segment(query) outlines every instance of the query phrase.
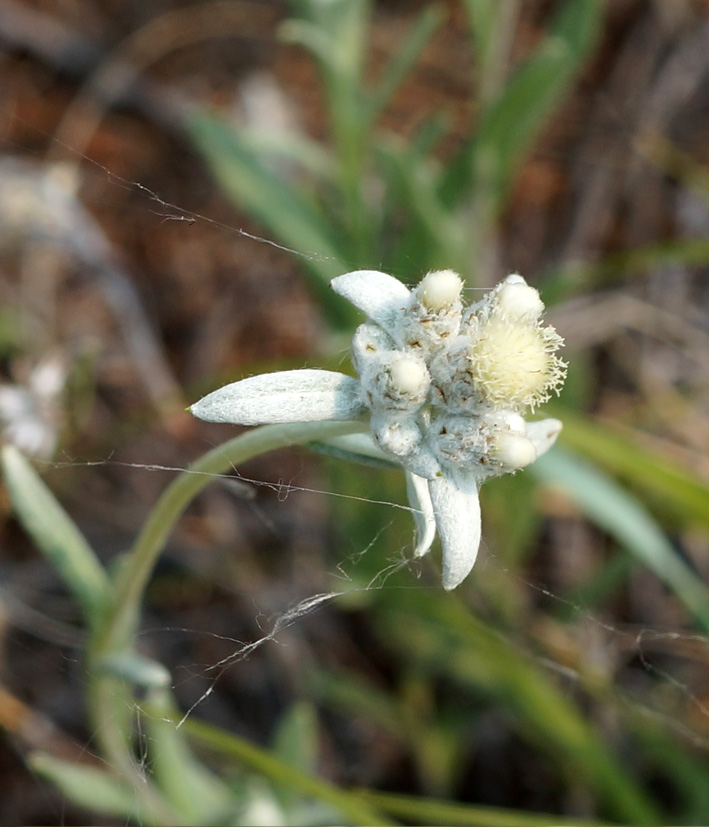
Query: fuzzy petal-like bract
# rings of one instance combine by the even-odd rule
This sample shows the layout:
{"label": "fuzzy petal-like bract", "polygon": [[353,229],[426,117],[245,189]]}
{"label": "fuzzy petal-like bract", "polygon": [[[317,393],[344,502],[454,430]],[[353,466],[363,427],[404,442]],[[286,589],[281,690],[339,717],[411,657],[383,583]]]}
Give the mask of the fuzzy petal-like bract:
{"label": "fuzzy petal-like bract", "polygon": [[455,480],[452,474],[438,477],[428,483],[434,515],[442,547],[443,570],[442,575],[443,586],[447,590],[451,590],[458,586],[470,572],[476,559],[480,543],[481,533],[481,518],[478,489],[480,481],[473,474],[455,473]]}
{"label": "fuzzy petal-like bract", "polygon": [[412,508],[416,529],[416,544],[413,555],[418,558],[428,553],[435,537],[436,531],[436,523],[429,488],[428,480],[410,472],[406,472],[406,484],[409,501]]}
{"label": "fuzzy petal-like bract", "polygon": [[395,278],[382,272],[370,270],[359,270],[334,278],[331,282],[332,289],[364,313],[370,319],[388,330],[403,313],[409,302],[410,291],[404,284]]}
{"label": "fuzzy petal-like bract", "polygon": [[537,457],[541,456],[552,447],[562,429],[562,422],[557,419],[551,418],[539,421],[528,422],[526,428],[526,436],[533,444],[537,453]]}

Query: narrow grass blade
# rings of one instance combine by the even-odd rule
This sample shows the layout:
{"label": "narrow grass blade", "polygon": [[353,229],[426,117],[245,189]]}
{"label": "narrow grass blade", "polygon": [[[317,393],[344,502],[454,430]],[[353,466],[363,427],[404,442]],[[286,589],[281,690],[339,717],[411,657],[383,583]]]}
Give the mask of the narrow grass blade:
{"label": "narrow grass blade", "polygon": [[452,827],[474,825],[478,827],[604,827],[602,822],[570,817],[485,806],[477,806],[430,798],[424,799],[412,796],[364,790],[361,794],[367,801],[407,824],[444,824]]}
{"label": "narrow grass blade", "polygon": [[443,10],[441,6],[436,4],[431,4],[426,7],[415,21],[404,42],[397,50],[390,62],[383,71],[379,83],[371,95],[367,108],[367,116],[370,123],[374,122],[389,103],[391,99],[416,62],[425,46],[441,23],[443,18]]}
{"label": "narrow grass blade", "polygon": [[472,186],[485,188],[485,196],[493,211],[501,205],[514,175],[555,106],[559,103],[589,52],[595,40],[602,13],[601,0],[567,0],[557,14],[547,35],[533,54],[515,73],[500,93],[483,112],[476,134],[457,162],[452,164],[443,180],[442,188],[447,200],[453,203],[470,190],[472,173]]}
{"label": "narrow grass blade", "polygon": [[377,825],[392,825],[390,820],[380,815],[376,808],[363,801],[358,792],[351,792],[340,789],[333,785],[276,758],[268,751],[258,747],[243,739],[198,721],[190,717],[182,725],[197,741],[229,758],[245,765],[269,778],[273,783],[291,787],[301,795],[313,798],[335,808],[346,818],[356,824]]}
{"label": "narrow grass blade", "polygon": [[652,498],[653,502],[663,515],[672,516],[677,523],[709,527],[709,485],[675,462],[643,447],[625,431],[555,408],[564,422],[562,441],[567,446],[628,482],[637,490]]}

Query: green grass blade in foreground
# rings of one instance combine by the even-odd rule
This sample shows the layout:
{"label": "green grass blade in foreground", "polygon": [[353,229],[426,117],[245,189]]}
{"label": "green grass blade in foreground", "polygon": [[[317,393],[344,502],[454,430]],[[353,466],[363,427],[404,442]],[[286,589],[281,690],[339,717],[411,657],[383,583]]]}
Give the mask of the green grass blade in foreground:
{"label": "green grass blade in foreground", "polygon": [[2,449],[2,467],[8,491],[14,510],[25,529],[58,572],[79,603],[88,621],[93,625],[111,602],[111,586],[105,570],[79,530],[26,458],[12,445],[6,444]]}
{"label": "green grass blade in foreground", "polygon": [[441,800],[364,790],[360,792],[364,799],[381,810],[399,819],[406,824],[418,823],[432,825],[444,824],[452,827],[474,825],[478,827],[604,827],[602,822],[582,819],[566,816],[562,817],[544,813],[538,813],[485,806],[477,806]]}
{"label": "green grass blade in foreground", "polygon": [[660,528],[641,503],[605,474],[582,459],[558,447],[538,460],[533,467],[534,474],[544,481],[561,487],[591,520],[611,535],[624,547],[659,576],[674,592],[704,628],[709,632],[709,590],[694,572],[677,554]]}
{"label": "green grass blade in foreground", "polygon": [[445,676],[477,693],[485,693],[497,707],[513,715],[517,722],[519,733],[552,758],[563,775],[594,790],[604,811],[621,822],[639,825],[660,823],[660,816],[653,802],[616,758],[571,701],[518,646],[473,616],[456,596],[418,590],[387,591],[384,597],[374,594],[382,639],[400,658],[404,658],[435,675]]}
{"label": "green grass blade in foreground", "polygon": [[375,806],[363,801],[359,793],[342,790],[331,784],[299,769],[275,757],[270,752],[236,736],[189,717],[181,725],[196,741],[236,761],[269,778],[273,783],[292,788],[303,796],[313,798],[333,807],[354,824],[379,825],[392,825],[391,820],[382,817]]}
{"label": "green grass blade in foreground", "polygon": [[626,430],[615,429],[601,422],[583,418],[555,405],[550,411],[565,423],[561,438],[564,444],[606,469],[620,476],[640,491],[653,498],[663,514],[673,513],[680,524],[709,527],[709,487],[700,479],[674,461],[644,447],[633,440]]}
{"label": "green grass blade in foreground", "polygon": [[236,205],[246,210],[274,235],[278,243],[295,250],[304,255],[303,264],[312,277],[310,284],[325,308],[328,317],[342,324],[348,323],[356,317],[344,302],[337,300],[328,286],[330,280],[352,268],[345,263],[345,255],[336,242],[336,232],[304,196],[274,171],[265,166],[260,154],[252,150],[247,141],[243,141],[235,129],[206,114],[192,118],[189,124],[190,134],[195,144],[207,159],[219,184]]}

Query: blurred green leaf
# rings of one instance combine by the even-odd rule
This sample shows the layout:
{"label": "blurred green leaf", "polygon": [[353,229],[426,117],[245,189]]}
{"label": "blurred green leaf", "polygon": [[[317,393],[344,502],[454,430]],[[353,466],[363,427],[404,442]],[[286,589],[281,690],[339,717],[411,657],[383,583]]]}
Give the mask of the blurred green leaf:
{"label": "blurred green leaf", "polygon": [[169,690],[152,690],[148,697],[150,714],[143,717],[149,740],[149,752],[155,781],[169,803],[183,818],[185,824],[196,825],[227,824],[232,822],[241,805],[225,783],[202,764],[196,760],[186,739],[186,735],[176,721],[177,712]]}
{"label": "blurred green leaf", "polygon": [[[309,773],[315,773],[317,766],[319,739],[319,732],[317,712],[313,705],[305,702],[297,702],[290,707],[280,720],[273,743],[272,751],[275,757],[291,766]],[[297,805],[299,800],[298,791],[291,786],[275,785],[274,792],[283,810],[292,811]]]}
{"label": "blurred green leaf", "polygon": [[90,624],[95,624],[110,604],[112,599],[112,589],[105,570],[79,530],[26,458],[13,445],[7,444],[2,447],[2,466],[7,488],[13,508],[25,529],[58,572],[75,597]]}
{"label": "blurred green leaf", "polygon": [[32,753],[28,760],[32,769],[55,785],[70,801],[95,813],[99,813],[145,824],[155,823],[148,814],[137,809],[138,802],[134,791],[122,783],[108,771],[56,758],[45,753]]}
{"label": "blurred green leaf", "polygon": [[274,754],[280,759],[291,765],[312,773],[316,768],[319,736],[317,714],[315,709],[311,704],[300,702],[292,705],[282,718],[279,724],[273,744]]}
{"label": "blurred green leaf", "polygon": [[264,128],[244,127],[239,130],[239,136],[245,150],[262,159],[264,163],[280,171],[286,176],[294,172],[290,168],[295,164],[300,168],[306,170],[316,178],[325,181],[332,181],[335,173],[334,162],[330,152],[325,146],[301,134],[294,132],[268,130]]}
{"label": "blurred green leaf", "polygon": [[602,827],[603,822],[576,818],[567,816],[561,817],[543,813],[537,813],[493,807],[462,804],[447,801],[366,790],[362,792],[363,797],[375,806],[408,824],[416,823],[434,825],[445,825],[466,827],[471,824],[480,827]]}
{"label": "blurred green leaf", "polygon": [[326,310],[329,317],[343,324],[349,323],[355,315],[345,302],[336,301],[328,286],[330,279],[349,270],[344,254],[335,240],[335,231],[295,186],[289,185],[277,171],[266,166],[260,153],[256,151],[232,128],[213,117],[204,114],[194,117],[189,123],[190,133],[195,143],[207,159],[217,180],[234,202],[255,217],[278,239],[279,243],[300,253],[304,267],[312,275],[311,286]]}
{"label": "blurred green leaf", "polygon": [[[417,276],[430,267],[450,267],[467,276],[469,269],[469,264],[466,258],[466,241],[468,229],[455,210],[444,204],[438,192],[440,175],[435,162],[418,154],[415,148],[392,136],[380,141],[377,148],[379,159],[401,211],[415,222],[414,229],[420,252],[414,260],[416,269],[412,269],[412,261],[405,261],[412,276]],[[408,249],[407,258],[412,253]]]}
{"label": "blurred green leaf", "polygon": [[163,688],[170,685],[171,679],[169,671],[160,663],[152,659],[130,652],[110,656],[99,659],[96,663],[97,670],[125,682],[145,688]]}
{"label": "blurred green leaf", "polygon": [[339,788],[280,760],[268,751],[258,747],[243,739],[210,726],[189,717],[182,725],[196,740],[230,758],[245,765],[269,778],[275,784],[289,786],[301,795],[311,797],[335,808],[346,818],[356,824],[377,825],[388,825],[392,822],[382,817],[375,808],[364,802],[358,792],[350,792]]}
{"label": "blurred green leaf", "polygon": [[512,77],[498,98],[483,115],[478,127],[475,143],[474,155],[479,177],[493,180],[498,202],[502,200],[510,181],[551,112],[568,88],[570,82],[589,52],[597,33],[602,7],[597,0],[566,0],[546,36],[534,54]]}
{"label": "blurred green leaf", "polygon": [[638,444],[626,429],[614,428],[608,424],[584,417],[556,406],[551,411],[565,422],[561,438],[565,445],[573,448],[588,459],[621,477],[647,496],[651,496],[663,513],[674,513],[680,522],[709,527],[709,487],[701,480],[675,462]]}
{"label": "blurred green leaf", "polygon": [[590,519],[606,531],[661,578],[675,593],[705,629],[709,632],[709,591],[693,570],[680,558],[657,524],[641,504],[613,480],[586,462],[557,446],[538,460],[533,467],[534,474],[546,482],[562,487]]}

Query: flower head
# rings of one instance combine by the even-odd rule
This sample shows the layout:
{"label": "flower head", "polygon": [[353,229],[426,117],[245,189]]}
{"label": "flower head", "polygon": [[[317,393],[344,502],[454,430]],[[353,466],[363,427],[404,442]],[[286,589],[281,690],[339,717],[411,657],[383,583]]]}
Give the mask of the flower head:
{"label": "flower head", "polygon": [[[556,354],[563,341],[553,328],[540,322],[544,307],[538,292],[518,274],[510,275],[478,302],[465,308],[461,299],[463,283],[459,275],[449,270],[429,272],[412,291],[390,275],[363,269],[335,278],[330,286],[366,314],[368,320],[355,331],[352,350],[357,379],[328,371],[305,370],[263,375],[233,383],[210,394],[190,408],[197,417],[213,421],[253,424],[349,419],[367,422],[371,442],[365,452],[391,459],[406,470],[408,494],[416,517],[418,535],[415,556],[428,553],[437,529],[443,550],[443,586],[449,590],[458,585],[473,567],[480,541],[479,486],[489,477],[522,469],[551,447],[562,427],[557,419],[526,423],[522,415],[548,400],[563,384],[567,366]],[[361,452],[363,434],[350,441]]]}

